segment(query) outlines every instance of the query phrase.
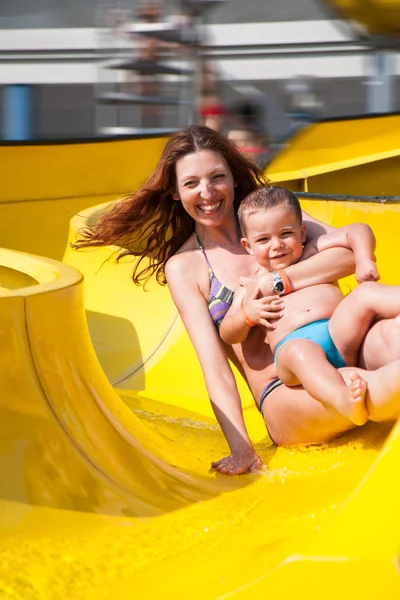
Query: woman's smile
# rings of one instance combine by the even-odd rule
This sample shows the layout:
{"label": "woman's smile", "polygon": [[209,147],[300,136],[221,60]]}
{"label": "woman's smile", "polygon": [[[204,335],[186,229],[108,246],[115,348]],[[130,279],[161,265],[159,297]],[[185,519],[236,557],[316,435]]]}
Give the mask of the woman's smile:
{"label": "woman's smile", "polygon": [[217,212],[221,206],[222,202],[222,200],[216,201],[218,202],[213,203],[198,205],[199,209],[206,214],[209,214]]}

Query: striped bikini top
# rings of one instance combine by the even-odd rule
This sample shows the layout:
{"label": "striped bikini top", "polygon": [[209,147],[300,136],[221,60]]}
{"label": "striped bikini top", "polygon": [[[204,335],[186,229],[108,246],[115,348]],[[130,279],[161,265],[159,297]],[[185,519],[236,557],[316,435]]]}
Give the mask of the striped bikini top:
{"label": "striped bikini top", "polygon": [[219,330],[222,321],[229,309],[233,301],[234,292],[219,282],[219,281],[215,275],[212,268],[200,239],[196,233],[195,233],[198,245],[204,256],[209,273],[210,285],[210,293],[208,299],[208,309],[217,329]]}

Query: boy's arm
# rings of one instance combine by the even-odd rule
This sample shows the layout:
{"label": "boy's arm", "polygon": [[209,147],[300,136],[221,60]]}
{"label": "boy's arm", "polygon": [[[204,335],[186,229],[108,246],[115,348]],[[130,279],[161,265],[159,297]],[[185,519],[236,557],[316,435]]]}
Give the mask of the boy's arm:
{"label": "boy's arm", "polygon": [[267,329],[275,329],[275,325],[268,321],[280,318],[283,305],[283,301],[280,297],[276,295],[259,298],[260,294],[260,289],[256,287],[249,292],[245,287],[240,286],[235,292],[232,305],[223,319],[219,331],[222,340],[229,345],[243,342],[246,338],[251,328],[257,325],[261,325]]}
{"label": "boy's arm", "polygon": [[379,276],[374,259],[374,252],[376,245],[375,237],[371,229],[368,225],[361,223],[354,223],[324,234],[308,243],[303,254],[304,259],[314,252],[319,252],[336,247],[342,247],[347,248],[353,251],[356,268],[355,272],[358,283],[370,280],[378,280]]}

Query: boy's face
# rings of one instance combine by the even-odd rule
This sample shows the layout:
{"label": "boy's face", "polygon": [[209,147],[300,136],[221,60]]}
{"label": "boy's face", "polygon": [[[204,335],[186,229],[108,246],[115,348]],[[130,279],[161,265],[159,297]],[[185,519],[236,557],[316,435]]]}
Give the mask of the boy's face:
{"label": "boy's face", "polygon": [[242,238],[242,243],[249,253],[254,255],[258,263],[269,271],[285,268],[295,263],[301,258],[306,237],[306,230],[305,225],[298,222],[294,210],[286,206],[278,206],[271,209],[258,211],[246,217],[247,237]]}

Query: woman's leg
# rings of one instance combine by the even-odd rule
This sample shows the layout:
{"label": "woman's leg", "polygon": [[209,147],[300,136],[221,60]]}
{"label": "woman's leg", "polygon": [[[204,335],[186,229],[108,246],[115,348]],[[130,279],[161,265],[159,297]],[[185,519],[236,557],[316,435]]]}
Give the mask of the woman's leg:
{"label": "woman's leg", "polygon": [[345,380],[355,371],[359,372],[361,376],[366,380],[367,386],[366,405],[370,421],[381,422],[392,421],[397,420],[400,416],[400,360],[396,360],[373,371],[347,368],[340,371]]}
{"label": "woman's leg", "polygon": [[359,366],[368,370],[373,370],[381,367],[400,358],[400,317],[396,317],[398,318],[381,320],[374,324],[368,332],[361,347],[359,357]]}
{"label": "woman's leg", "polygon": [[356,427],[350,420],[341,415],[334,409],[324,405],[313,398],[301,387],[292,388],[282,385],[273,390],[265,399],[263,405],[263,414],[268,432],[272,440],[278,445],[314,444],[328,442],[342,433]]}
{"label": "woman's leg", "polygon": [[[290,388],[282,385],[272,391],[265,400],[263,406],[263,413],[267,428],[273,441],[278,445],[309,444],[328,442],[342,433],[355,427],[354,423],[338,413],[332,408],[325,406],[313,398],[302,387]],[[367,371],[357,368],[343,368],[340,372],[348,385],[352,386],[351,375],[357,373],[366,380],[368,386],[366,402],[370,420],[379,422],[396,420],[400,415],[400,359],[373,371]]]}
{"label": "woman's leg", "polygon": [[341,375],[335,367],[330,364],[322,347],[310,340],[298,338],[286,341],[278,350],[276,367],[278,376],[286,386],[297,386],[301,384],[312,397],[323,404],[331,407],[357,425],[362,425],[369,419],[365,404],[366,384],[357,374],[360,386],[347,386]]}

